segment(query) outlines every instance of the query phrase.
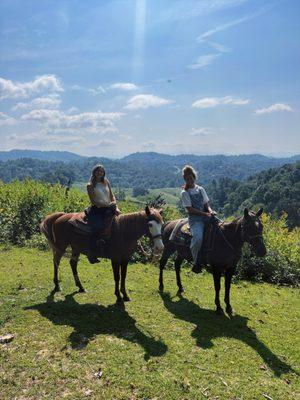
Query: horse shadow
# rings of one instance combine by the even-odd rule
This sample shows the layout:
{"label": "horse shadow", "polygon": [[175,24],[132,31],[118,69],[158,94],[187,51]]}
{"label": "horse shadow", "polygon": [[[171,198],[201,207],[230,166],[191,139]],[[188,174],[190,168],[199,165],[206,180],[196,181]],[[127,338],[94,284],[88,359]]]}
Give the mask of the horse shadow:
{"label": "horse shadow", "polygon": [[23,308],[26,310],[37,310],[41,315],[49,320],[56,325],[66,325],[74,328],[69,337],[70,344],[73,349],[80,350],[86,347],[88,343],[98,335],[112,335],[118,338],[124,339],[130,342],[137,343],[145,350],[144,359],[147,360],[151,357],[161,356],[167,352],[167,346],[160,340],[156,340],[149,334],[144,334],[136,325],[136,320],[128,314],[124,305],[114,304],[106,307],[101,305],[88,303],[82,304],[76,302],[74,296],[77,292],[65,296],[65,300],[55,301],[53,292],[48,296],[46,302],[30,306]]}
{"label": "horse shadow", "polygon": [[177,318],[193,324],[196,326],[191,335],[196,341],[197,346],[204,348],[210,348],[214,346],[213,341],[214,338],[223,337],[231,338],[239,340],[245,343],[258,353],[268,367],[273,371],[276,376],[280,376],[285,373],[293,372],[299,375],[296,371],[292,369],[290,365],[281,360],[263,343],[258,338],[254,330],[247,326],[248,318],[240,315],[236,315],[228,319],[225,315],[217,315],[215,311],[200,308],[197,304],[185,298],[181,295],[178,295],[180,301],[173,301],[169,293],[160,293],[161,297],[164,303],[165,308]]}

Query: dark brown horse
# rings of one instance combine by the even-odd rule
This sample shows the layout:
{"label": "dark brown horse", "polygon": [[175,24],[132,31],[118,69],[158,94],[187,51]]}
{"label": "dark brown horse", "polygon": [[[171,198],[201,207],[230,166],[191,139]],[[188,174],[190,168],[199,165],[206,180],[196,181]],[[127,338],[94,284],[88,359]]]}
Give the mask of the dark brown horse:
{"label": "dark brown horse", "polygon": [[[249,243],[253,252],[258,256],[262,257],[266,254],[266,250],[262,235],[263,227],[259,218],[263,210],[261,209],[256,213],[244,209],[244,216],[237,219],[231,222],[218,224],[215,234],[213,247],[207,256],[208,263],[212,268],[215,290],[215,296],[216,312],[222,313],[219,296],[221,276],[223,272],[225,276],[225,294],[226,312],[232,315],[232,308],[230,304],[230,289],[232,277],[242,253],[242,247],[245,242]],[[175,260],[175,268],[178,290],[179,294],[184,291],[181,281],[180,272],[181,265],[184,259],[190,261],[193,259],[189,247],[178,245],[168,240],[178,220],[173,220],[164,225],[162,231],[162,237],[164,245],[164,250],[160,262],[159,290],[164,291],[163,278],[163,271],[168,259],[173,253],[177,252]]]}
{"label": "dark brown horse", "polygon": [[[122,214],[114,218],[111,229],[111,236],[99,257],[111,259],[115,283],[115,293],[118,302],[126,301],[130,300],[126,292],[125,283],[128,263],[133,253],[137,247],[137,242],[142,236],[146,235],[152,239],[154,244],[154,253],[159,252],[163,250],[163,245],[161,237],[161,229],[163,222],[161,215],[161,211],[147,206],[144,211],[127,214]],[[58,275],[59,263],[68,246],[70,246],[72,251],[70,263],[76,285],[81,293],[85,291],[78,276],[77,270],[77,266],[80,254],[87,254],[89,247],[89,237],[81,235],[69,220],[82,217],[82,213],[68,213],[58,212],[49,215],[41,222],[41,231],[47,238],[53,252],[54,276],[55,292],[60,290]],[[120,273],[121,275],[121,284],[119,291]],[[120,290],[123,295],[123,300],[120,294]]]}

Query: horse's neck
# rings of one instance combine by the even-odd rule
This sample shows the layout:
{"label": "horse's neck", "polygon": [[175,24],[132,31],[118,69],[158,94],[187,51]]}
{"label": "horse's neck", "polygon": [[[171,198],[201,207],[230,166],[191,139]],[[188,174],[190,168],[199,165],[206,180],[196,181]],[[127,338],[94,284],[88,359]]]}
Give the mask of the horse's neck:
{"label": "horse's neck", "polygon": [[126,242],[134,242],[141,238],[142,236],[146,234],[146,217],[145,213],[141,212],[135,212],[137,213],[132,213],[128,215],[120,215],[118,223],[119,225],[119,232],[120,234]]}
{"label": "horse's neck", "polygon": [[229,223],[224,224],[223,228],[223,232],[226,238],[234,248],[240,249],[243,245],[243,241],[242,239],[240,221],[236,220]]}

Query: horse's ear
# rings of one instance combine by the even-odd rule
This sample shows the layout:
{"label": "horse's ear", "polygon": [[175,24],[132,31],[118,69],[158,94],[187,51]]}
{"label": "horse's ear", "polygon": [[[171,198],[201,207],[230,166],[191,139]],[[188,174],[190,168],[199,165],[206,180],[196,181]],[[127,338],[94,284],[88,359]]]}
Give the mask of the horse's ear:
{"label": "horse's ear", "polygon": [[145,208],[146,215],[149,216],[150,216],[151,213],[148,204]]}
{"label": "horse's ear", "polygon": [[256,217],[260,217],[261,216],[263,212],[263,208],[260,208],[258,212],[256,213]]}
{"label": "horse's ear", "polygon": [[248,208],[245,208],[244,211],[244,218],[247,219],[249,218],[249,212]]}

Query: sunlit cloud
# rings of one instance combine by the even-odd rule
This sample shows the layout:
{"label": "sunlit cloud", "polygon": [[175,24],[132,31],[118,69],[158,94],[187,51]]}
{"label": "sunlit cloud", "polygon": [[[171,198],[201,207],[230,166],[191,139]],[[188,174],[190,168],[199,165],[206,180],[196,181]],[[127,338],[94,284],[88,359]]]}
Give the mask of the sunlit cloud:
{"label": "sunlit cloud", "polygon": [[113,83],[115,84],[111,84],[109,88],[112,89],[122,90],[126,91],[130,91],[138,89],[138,88],[135,84],[131,83]]}
{"label": "sunlit cloud", "polygon": [[59,79],[55,75],[49,74],[51,75],[44,75],[35,77],[32,81],[22,83],[20,82],[14,82],[11,80],[0,78],[0,99],[11,98],[25,98],[38,93],[45,92],[62,92],[63,90],[62,86]]}
{"label": "sunlit cloud", "polygon": [[192,69],[199,69],[205,67],[209,65],[218,58],[221,54],[208,54],[206,55],[200,56],[195,63],[187,66],[187,68]]}
{"label": "sunlit cloud", "polygon": [[205,137],[208,136],[212,135],[214,132],[213,128],[209,127],[203,127],[201,128],[192,128],[192,131],[188,134],[191,136]]}
{"label": "sunlit cloud", "polygon": [[238,105],[240,106],[248,104],[251,101],[248,99],[243,99],[235,98],[231,96],[226,96],[224,97],[209,97],[200,99],[194,102],[192,105],[193,108],[213,108],[217,106],[224,105]]}
{"label": "sunlit cloud", "polygon": [[173,101],[169,99],[162,98],[151,94],[140,94],[142,95],[138,95],[134,96],[128,100],[127,105],[123,108],[131,110],[144,109],[145,109],[153,107],[155,108],[159,107],[173,103]]}
{"label": "sunlit cloud", "polygon": [[0,126],[15,125],[17,123],[16,119],[2,112],[0,112]]}
{"label": "sunlit cloud", "polygon": [[58,109],[61,103],[61,99],[60,96],[56,95],[50,95],[47,97],[42,97],[36,98],[31,101],[26,103],[25,102],[17,103],[13,108],[12,106],[12,111],[24,110],[35,109]]}
{"label": "sunlit cloud", "polygon": [[289,104],[280,103],[276,103],[268,107],[255,110],[255,114],[260,115],[264,114],[268,114],[276,112],[281,112],[283,111],[292,112],[294,111],[291,106],[287,105]]}

